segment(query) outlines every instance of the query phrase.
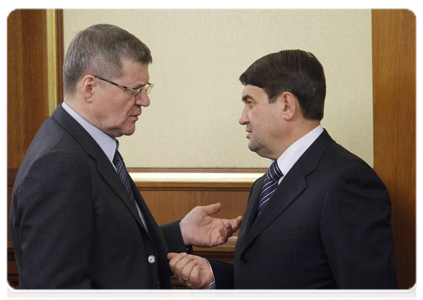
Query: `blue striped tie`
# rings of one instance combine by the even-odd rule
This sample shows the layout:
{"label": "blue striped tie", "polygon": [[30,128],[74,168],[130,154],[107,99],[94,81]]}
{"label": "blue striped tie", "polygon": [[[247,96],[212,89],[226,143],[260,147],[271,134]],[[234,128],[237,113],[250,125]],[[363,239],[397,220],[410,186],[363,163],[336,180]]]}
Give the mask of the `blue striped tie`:
{"label": "blue striped tie", "polygon": [[129,195],[131,200],[135,203],[135,200],[131,186],[128,173],[122,157],[118,151],[119,150],[116,150],[113,162],[115,164],[117,172],[126,190]]}
{"label": "blue striped tie", "polygon": [[143,214],[136,203],[134,195],[132,190],[131,185],[130,177],[125,165],[122,157],[118,151],[117,148],[115,154],[113,161],[114,164],[116,168],[117,173],[130,197],[131,201],[133,205],[137,210],[145,229],[148,231],[146,222]]}
{"label": "blue striped tie", "polygon": [[264,182],[260,196],[260,200],[258,210],[258,215],[260,214],[264,207],[267,203],[271,196],[275,191],[278,185],[278,181],[283,175],[281,171],[278,166],[277,161],[274,161],[269,168],[265,178]]}

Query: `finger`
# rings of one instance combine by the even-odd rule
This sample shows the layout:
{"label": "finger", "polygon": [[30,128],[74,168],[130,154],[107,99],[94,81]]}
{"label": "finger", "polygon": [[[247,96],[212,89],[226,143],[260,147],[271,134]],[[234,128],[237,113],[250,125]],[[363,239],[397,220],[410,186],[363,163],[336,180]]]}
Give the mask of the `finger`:
{"label": "finger", "polygon": [[178,255],[178,253],[174,253],[170,252],[170,254],[169,252],[167,256],[168,260],[172,260],[174,257]]}
{"label": "finger", "polygon": [[202,288],[203,286],[202,281],[200,277],[200,268],[197,264],[196,266],[194,266],[191,272],[189,280],[190,286],[193,288]]}
{"label": "finger", "polygon": [[228,239],[231,235],[232,237],[232,230],[228,229],[228,230],[223,229],[225,228],[220,228],[219,231],[220,235],[217,240],[217,245],[219,245],[227,242]]}
{"label": "finger", "polygon": [[190,275],[190,283],[191,287],[196,288],[203,288],[208,285],[212,283],[214,281],[214,277],[211,271],[211,269],[210,264],[205,260],[200,258],[198,266],[195,266],[192,271]]}
{"label": "finger", "polygon": [[169,262],[169,266],[173,273],[175,274],[175,272],[177,273],[176,267],[179,262],[184,258],[187,257],[187,253],[182,253],[174,255],[173,254],[175,253],[169,253],[167,258],[172,257]]}
{"label": "finger", "polygon": [[177,275],[176,277],[181,279],[181,283],[185,283],[189,284],[190,283],[192,270],[198,265],[198,262],[194,260],[191,260],[193,261],[189,261],[182,269],[181,272],[178,277]]}
{"label": "finger", "polygon": [[222,245],[220,244],[226,243],[229,237],[232,236],[232,232],[231,228],[227,229],[226,229],[222,227],[220,228],[219,229],[219,235],[215,237],[215,246],[218,245]]}
{"label": "finger", "polygon": [[[194,258],[192,256],[188,255],[186,256],[185,256],[176,262],[176,263],[173,269],[174,271],[174,275],[177,276],[186,278],[186,276],[182,276],[182,271],[192,262],[194,261]],[[184,274],[183,275],[189,275],[189,270],[191,269],[186,269]],[[188,274],[186,274],[187,272]]]}
{"label": "finger", "polygon": [[239,216],[235,219],[231,220],[231,225],[233,232],[235,232],[240,228],[242,221],[243,217],[241,216]]}
{"label": "finger", "polygon": [[181,259],[182,259],[188,255],[188,254],[184,252],[182,253],[168,253],[168,255],[167,256],[170,261],[175,264],[176,263]]}
{"label": "finger", "polygon": [[231,227],[230,223],[228,227],[224,226],[226,225],[219,227],[219,232],[222,236],[226,236],[228,235],[230,236],[232,232],[232,225]]}
{"label": "finger", "polygon": [[216,204],[207,205],[209,206],[204,206],[204,210],[207,215],[213,215],[220,211],[221,207],[221,204],[219,203],[214,203]]}
{"label": "finger", "polygon": [[226,219],[222,219],[222,225],[223,225],[225,229],[230,229],[232,227],[231,220]]}

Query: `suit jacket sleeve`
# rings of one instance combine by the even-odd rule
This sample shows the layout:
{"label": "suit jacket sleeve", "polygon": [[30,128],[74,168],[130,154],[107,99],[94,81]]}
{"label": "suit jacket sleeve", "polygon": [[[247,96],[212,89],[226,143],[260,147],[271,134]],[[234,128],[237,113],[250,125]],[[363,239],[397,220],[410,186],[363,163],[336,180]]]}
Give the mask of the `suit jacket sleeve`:
{"label": "suit jacket sleeve", "polygon": [[20,248],[15,250],[25,253],[22,261],[20,277],[20,285],[24,288],[88,288],[90,284],[87,269],[89,262],[91,237],[93,233],[93,220],[90,181],[90,173],[87,167],[75,156],[58,151],[44,155],[36,160],[29,168],[25,174],[18,192],[19,201],[15,210],[20,219]]}
{"label": "suit jacket sleeve", "polygon": [[338,288],[350,289],[355,288],[397,288],[395,270],[390,256],[393,248],[392,231],[390,223],[391,206],[388,191],[376,174],[369,166],[363,163],[354,163],[346,166],[339,171],[338,179],[330,185],[323,205],[321,226],[322,240]]}
{"label": "suit jacket sleeve", "polygon": [[192,248],[191,246],[188,247],[184,244],[181,231],[179,225],[179,221],[176,221],[165,225],[162,225],[160,228],[166,240],[168,246],[169,252],[181,253],[182,252],[187,252],[191,254],[193,253]]}

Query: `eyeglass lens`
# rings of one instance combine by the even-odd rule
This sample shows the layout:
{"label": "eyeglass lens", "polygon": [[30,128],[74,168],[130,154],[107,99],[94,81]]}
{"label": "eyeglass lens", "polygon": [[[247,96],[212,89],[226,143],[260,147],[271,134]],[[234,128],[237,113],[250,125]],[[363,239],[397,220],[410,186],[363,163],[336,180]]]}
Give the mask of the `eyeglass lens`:
{"label": "eyeglass lens", "polygon": [[135,98],[139,98],[140,97],[146,93],[148,95],[152,88],[152,85],[147,85],[149,86],[146,86],[138,91],[135,95]]}

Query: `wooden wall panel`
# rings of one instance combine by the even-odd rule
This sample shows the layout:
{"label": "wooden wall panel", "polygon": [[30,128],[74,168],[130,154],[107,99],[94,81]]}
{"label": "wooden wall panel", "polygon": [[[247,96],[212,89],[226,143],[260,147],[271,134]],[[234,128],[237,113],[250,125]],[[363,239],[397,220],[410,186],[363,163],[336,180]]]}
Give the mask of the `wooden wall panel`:
{"label": "wooden wall panel", "polygon": [[46,14],[45,10],[16,10],[11,12],[8,18],[7,33],[7,55],[8,60],[7,69],[8,87],[7,91],[8,95],[8,169],[18,169],[27,149],[36,133],[41,125],[48,116],[48,101],[47,52],[46,25]]}
{"label": "wooden wall panel", "polygon": [[249,192],[249,186],[245,189],[231,190],[224,189],[218,186],[212,187],[207,187],[207,190],[201,190],[203,187],[193,188],[190,190],[180,190],[177,186],[173,189],[166,188],[160,191],[148,190],[139,188],[149,208],[159,225],[167,224],[176,220],[180,220],[192,209],[197,206],[209,205],[218,202],[222,204],[222,209],[215,217],[231,219],[243,214],[246,208]]}
{"label": "wooden wall panel", "polygon": [[392,224],[394,232],[395,246],[393,257],[397,272],[399,287],[404,289],[412,287],[416,281],[416,137],[416,19],[414,14],[407,10],[372,10],[373,69],[374,132],[374,168],[389,190],[392,202]]}

